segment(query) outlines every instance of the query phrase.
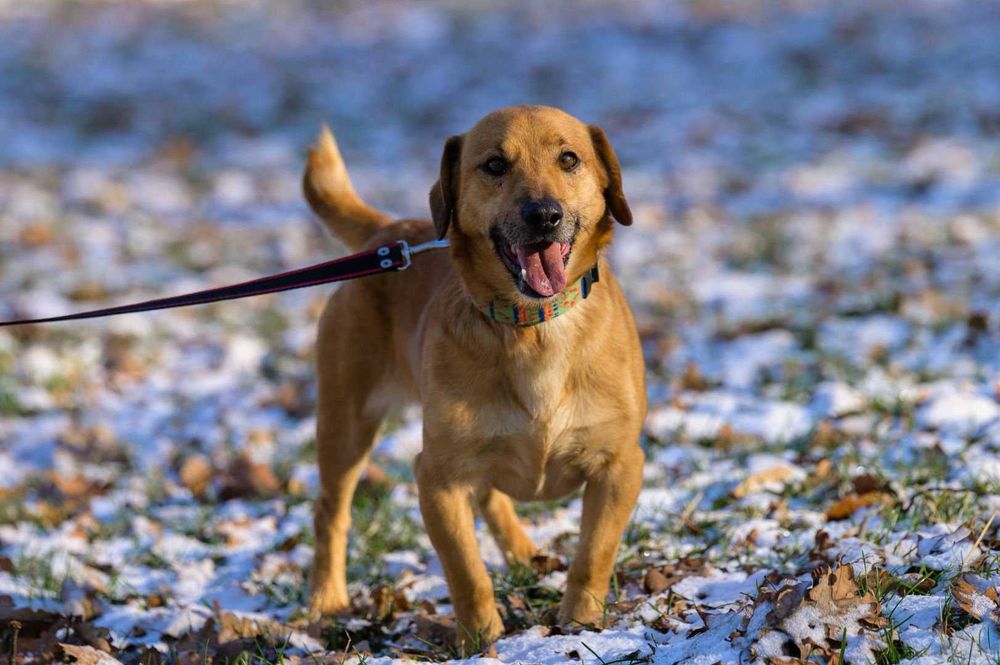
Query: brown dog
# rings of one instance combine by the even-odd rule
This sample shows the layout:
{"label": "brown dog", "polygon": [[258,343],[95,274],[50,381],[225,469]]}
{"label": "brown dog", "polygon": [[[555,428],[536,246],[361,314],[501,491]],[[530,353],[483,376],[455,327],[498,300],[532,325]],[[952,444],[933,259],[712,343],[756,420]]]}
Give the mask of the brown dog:
{"label": "brown dog", "polygon": [[537,551],[517,517],[511,500],[555,500],[585,484],[580,541],[560,608],[562,622],[588,624],[600,619],[619,542],[640,490],[644,457],[638,443],[646,411],[643,362],[638,337],[628,305],[600,250],[611,240],[614,223],[631,224],[631,213],[622,190],[619,163],[602,130],[550,107],[518,106],[491,113],[466,134],[446,140],[439,179],[429,194],[433,221],[395,221],[365,204],[355,193],[332,136],[325,130],[310,153],[303,184],[308,201],[334,234],[354,251],[402,239],[414,244],[438,237],[449,237],[452,249],[415,256],[411,270],[347,283],[333,294],[320,321],[318,343],[318,455],[322,490],[315,511],[316,549],[310,602],[315,613],[336,613],[348,607],[345,564],[352,495],[383,416],[403,402],[418,399],[423,405],[423,448],[414,468],[423,520],[445,571],[463,648],[496,638],[503,630],[490,579],[478,553],[471,500],[475,501],[508,560],[526,562]]}

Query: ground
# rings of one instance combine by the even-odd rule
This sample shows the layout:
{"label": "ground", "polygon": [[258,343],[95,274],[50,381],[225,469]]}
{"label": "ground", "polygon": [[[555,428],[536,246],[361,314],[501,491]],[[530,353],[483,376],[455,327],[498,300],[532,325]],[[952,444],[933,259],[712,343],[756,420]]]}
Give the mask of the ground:
{"label": "ground", "polygon": [[[507,570],[480,526],[508,632],[476,662],[565,663],[1000,663],[1000,47],[1000,5],[993,2],[816,2],[431,3],[77,2],[0,0],[0,318],[58,313],[224,284],[343,254],[309,216],[297,186],[305,147],[323,121],[335,128],[362,195],[397,214],[423,216],[443,141],[495,107],[522,101],[553,103],[605,128],[621,157],[636,224],[619,230],[609,255],[639,319],[649,376],[646,485],[621,549],[612,595],[602,625],[565,630],[551,625],[579,520],[580,498],[523,508],[532,534],[547,552],[530,568]],[[440,660],[456,656],[445,643],[450,607],[439,564],[421,527],[410,465],[420,446],[420,411],[405,411],[386,424],[356,503],[350,568],[352,617],[312,623],[303,613],[312,546],[310,498],[315,494],[313,337],[318,310],[331,288],[322,288],[177,311],[0,331],[0,657],[23,663],[391,662],[395,659]]]}

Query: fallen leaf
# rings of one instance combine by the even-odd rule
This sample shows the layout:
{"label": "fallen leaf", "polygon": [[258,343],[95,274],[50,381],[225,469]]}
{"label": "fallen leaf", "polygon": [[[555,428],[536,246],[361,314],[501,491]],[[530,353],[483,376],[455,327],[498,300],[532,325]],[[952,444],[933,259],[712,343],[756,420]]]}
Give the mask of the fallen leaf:
{"label": "fallen leaf", "polygon": [[726,450],[749,443],[753,439],[750,435],[737,431],[729,423],[724,423],[719,429],[716,435],[716,442],[721,449]]}
{"label": "fallen leaf", "polygon": [[542,553],[532,556],[530,563],[531,566],[540,577],[556,571],[565,571],[567,568],[566,564],[558,557]]}
{"label": "fallen leaf", "polygon": [[85,496],[95,488],[93,484],[80,474],[69,476],[64,476],[52,470],[49,474],[49,478],[56,490],[65,497],[70,498],[80,498]]}
{"label": "fallen leaf", "polygon": [[818,462],[806,481],[807,487],[815,487],[836,482],[838,474],[832,462],[828,458],[823,458]]}
{"label": "fallen leaf", "polygon": [[410,603],[401,590],[395,590],[383,583],[373,587],[370,593],[370,605],[369,616],[375,620],[385,620],[395,618],[399,612],[404,612],[410,610]]}
{"label": "fallen leaf", "polygon": [[680,379],[680,385],[683,390],[687,390],[699,392],[707,390],[710,384],[703,376],[697,364],[689,361],[685,367],[684,371]]}
{"label": "fallen leaf", "polygon": [[839,520],[846,519],[855,513],[859,509],[884,502],[888,497],[886,494],[879,492],[870,492],[862,495],[854,494],[847,495],[838,500],[827,509],[826,516],[828,520]]}
{"label": "fallen leaf", "polygon": [[814,648],[827,655],[834,652],[843,636],[857,636],[868,630],[876,630],[886,625],[887,620],[881,616],[881,607],[871,592],[862,594],[855,580],[853,569],[850,565],[841,565],[832,570],[824,566],[814,571],[814,584],[808,591],[800,606],[780,623],[779,627],[798,644],[804,654]]}
{"label": "fallen leaf", "polygon": [[235,459],[229,466],[224,475],[223,485],[219,492],[219,498],[223,500],[246,497],[272,497],[282,489],[280,483],[269,466],[262,463],[254,462],[244,455]]}
{"label": "fallen leaf", "polygon": [[46,222],[38,222],[26,226],[21,229],[19,236],[19,241],[23,244],[29,247],[38,247],[46,245],[52,242],[55,238],[55,234],[52,225]]}
{"label": "fallen leaf", "polygon": [[647,594],[658,594],[670,586],[670,581],[664,574],[655,568],[651,567],[646,572],[643,581],[643,588]]}
{"label": "fallen leaf", "polygon": [[181,483],[196,496],[200,497],[204,495],[210,486],[212,478],[214,474],[212,467],[207,457],[203,455],[194,455],[185,460],[179,472]]}
{"label": "fallen leaf", "polygon": [[837,447],[843,439],[843,434],[832,425],[829,421],[824,419],[818,424],[812,437],[811,446],[823,449],[831,449]]}
{"label": "fallen leaf", "polygon": [[885,488],[885,484],[882,479],[875,475],[870,473],[863,473],[851,480],[855,494],[862,495],[883,490]]}
{"label": "fallen leaf", "polygon": [[779,464],[750,475],[739,484],[732,492],[733,497],[740,498],[764,490],[780,492],[786,483],[794,479],[799,472],[796,468],[786,464]]}
{"label": "fallen leaf", "polygon": [[414,621],[415,631],[417,638],[427,643],[441,646],[449,644],[453,640],[455,633],[455,625],[451,620],[434,615],[417,614]]}
{"label": "fallen leaf", "polygon": [[80,665],[121,665],[121,662],[109,654],[89,646],[74,645],[59,642],[59,646],[66,657],[72,658],[74,662]]}
{"label": "fallen leaf", "polygon": [[226,643],[248,638],[283,639],[293,630],[275,621],[267,619],[242,617],[230,612],[222,612],[220,619],[220,629],[218,635],[219,644]]}
{"label": "fallen leaf", "polygon": [[1000,623],[1000,595],[997,588],[982,584],[976,585],[971,582],[969,576],[957,581],[952,588],[952,596],[963,611],[978,620],[990,620],[996,623]]}

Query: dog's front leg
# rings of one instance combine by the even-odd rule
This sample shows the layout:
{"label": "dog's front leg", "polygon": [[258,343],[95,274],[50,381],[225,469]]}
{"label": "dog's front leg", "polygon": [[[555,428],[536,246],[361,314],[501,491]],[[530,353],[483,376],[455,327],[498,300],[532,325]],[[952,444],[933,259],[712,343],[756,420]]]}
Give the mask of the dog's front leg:
{"label": "dog's front leg", "polygon": [[452,480],[453,466],[446,461],[437,465],[424,451],[417,459],[415,473],[418,486],[420,507],[426,529],[444,569],[456,618],[456,641],[461,651],[471,654],[480,650],[503,632],[503,624],[496,607],[491,580],[481,559],[475,534],[473,513],[471,505],[472,485]]}
{"label": "dog's front leg", "polygon": [[568,572],[566,591],[560,606],[559,618],[563,624],[597,624],[602,617],[610,578],[613,571],[617,549],[642,485],[643,451],[631,443],[629,448],[604,468],[588,479],[584,493],[581,532],[577,553]]}

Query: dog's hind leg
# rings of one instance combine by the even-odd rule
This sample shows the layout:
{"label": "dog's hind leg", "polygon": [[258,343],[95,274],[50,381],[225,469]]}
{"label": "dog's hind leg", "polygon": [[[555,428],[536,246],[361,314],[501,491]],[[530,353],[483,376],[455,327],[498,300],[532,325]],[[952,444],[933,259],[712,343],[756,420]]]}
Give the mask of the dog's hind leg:
{"label": "dog's hind leg", "polygon": [[509,496],[493,488],[479,490],[476,497],[482,515],[509,565],[516,563],[527,565],[539,550],[526,533]]}
{"label": "dog's hind leg", "polygon": [[349,608],[346,575],[346,563],[348,534],[351,523],[351,507],[353,495],[365,464],[379,423],[369,419],[356,419],[346,422],[330,422],[333,418],[321,416],[317,429],[317,441],[321,490],[314,509],[315,551],[311,582],[310,611],[319,615],[341,613]]}
{"label": "dog's hind leg", "polygon": [[[310,610],[313,615],[341,613],[349,608],[346,574],[347,543],[351,521],[352,498],[372,446],[383,414],[381,409],[373,409],[371,396],[377,391],[379,378],[383,373],[385,358],[381,353],[363,353],[359,349],[380,349],[383,340],[372,338],[371,328],[345,326],[344,321],[359,320],[367,315],[337,293],[331,299],[321,320],[317,351],[318,378],[317,437],[320,489],[314,512],[315,552],[311,579]],[[369,335],[364,339],[357,339],[363,334]]]}

